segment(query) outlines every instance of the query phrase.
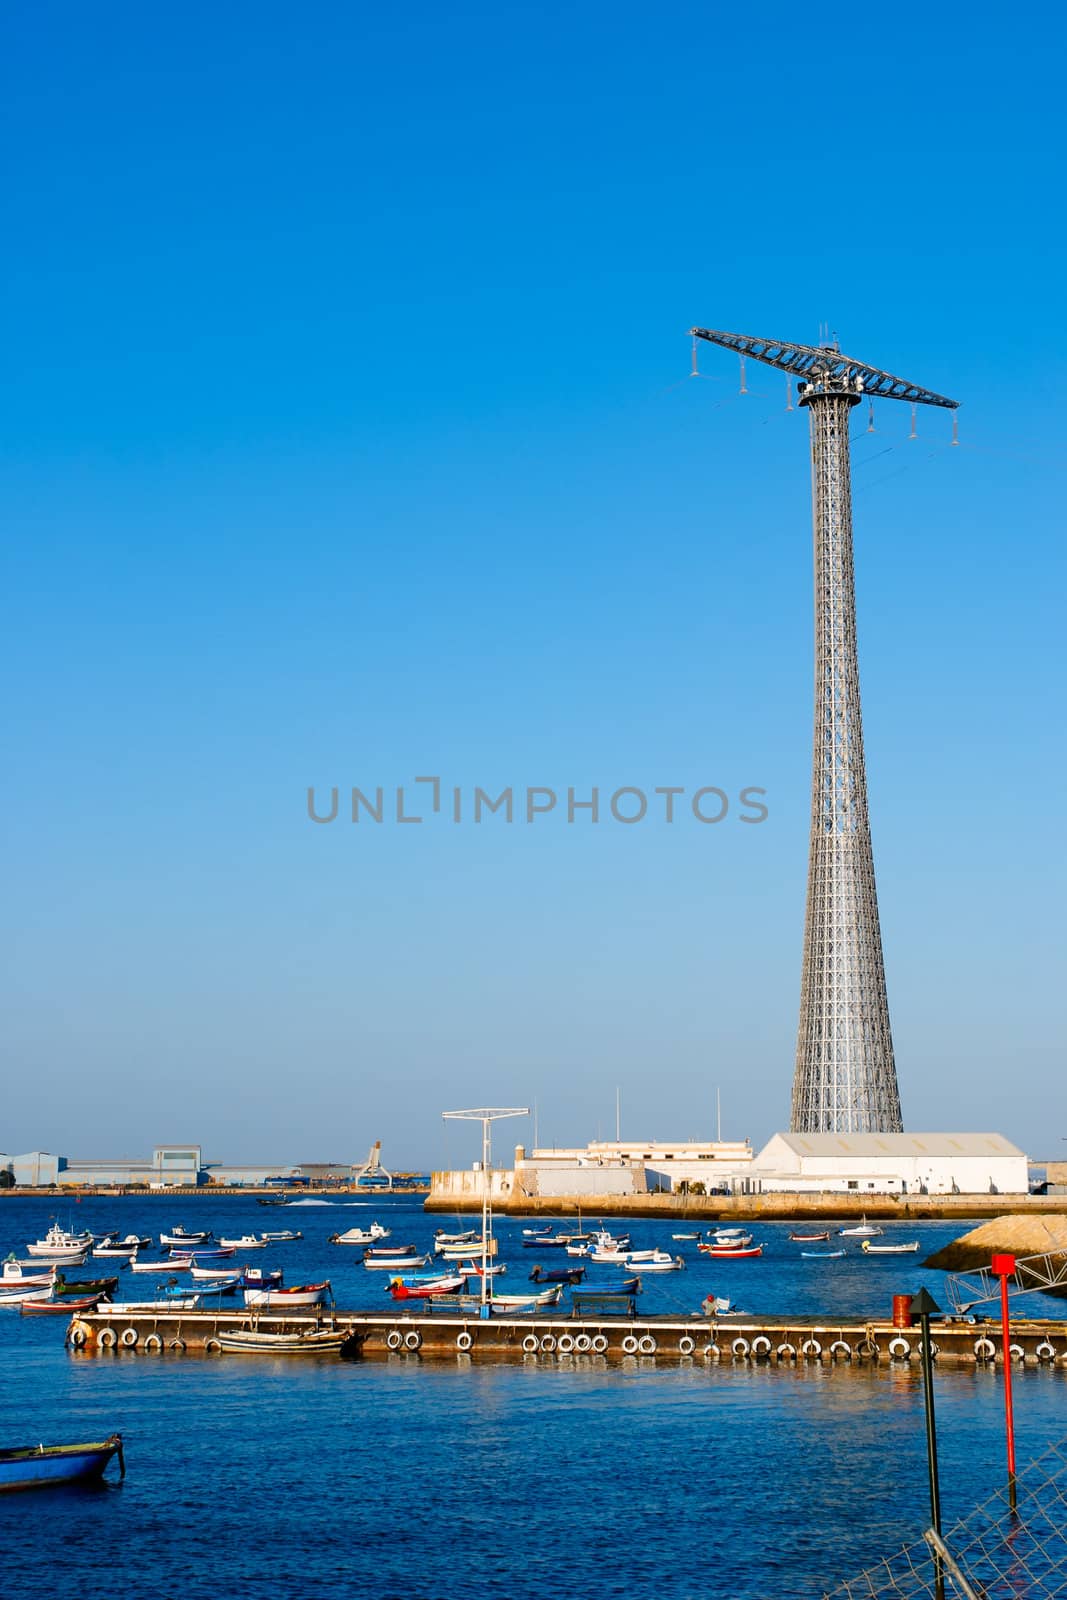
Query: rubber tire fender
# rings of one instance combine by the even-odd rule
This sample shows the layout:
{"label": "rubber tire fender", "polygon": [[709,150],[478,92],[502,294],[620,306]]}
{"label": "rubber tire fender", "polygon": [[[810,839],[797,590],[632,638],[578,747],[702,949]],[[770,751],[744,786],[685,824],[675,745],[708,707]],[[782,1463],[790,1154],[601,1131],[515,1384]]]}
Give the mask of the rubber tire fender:
{"label": "rubber tire fender", "polygon": [[655,1354],[658,1348],[657,1341],[652,1334],[648,1333],[640,1337],[638,1344],[639,1353],[645,1356],[650,1356]]}
{"label": "rubber tire fender", "polygon": [[680,1356],[685,1357],[691,1356],[695,1349],[695,1342],[691,1336],[687,1335],[682,1335],[678,1344],[678,1351]]}
{"label": "rubber tire fender", "polygon": [[540,1351],[547,1354],[555,1353],[557,1342],[555,1336],[551,1334],[546,1334],[541,1338],[539,1346]]}
{"label": "rubber tire fender", "polygon": [[162,1351],[163,1347],[163,1341],[161,1337],[158,1333],[151,1333],[146,1336],[143,1347],[146,1352],[156,1353]]}
{"label": "rubber tire fender", "polygon": [[795,1346],[787,1342],[783,1342],[777,1348],[775,1353],[778,1361],[787,1360],[795,1360],[797,1354]]}
{"label": "rubber tire fender", "polygon": [[621,1343],[621,1348],[624,1355],[635,1355],[638,1351],[639,1343],[636,1337],[631,1334],[627,1334],[623,1339]]}
{"label": "rubber tire fender", "polygon": [[532,1334],[528,1334],[523,1338],[522,1347],[524,1353],[531,1354],[537,1353],[539,1346],[539,1342],[536,1336]]}
{"label": "rubber tire fender", "polygon": [[747,1359],[750,1354],[751,1347],[747,1339],[739,1336],[733,1340],[731,1347],[731,1353],[736,1358]]}
{"label": "rubber tire fender", "polygon": [[107,1349],[111,1349],[115,1347],[117,1343],[117,1335],[113,1327],[108,1326],[102,1329],[98,1335],[97,1342],[99,1348]]}
{"label": "rubber tire fender", "polygon": [[386,1337],[386,1344],[388,1349],[394,1351],[400,1349],[403,1344],[403,1336],[399,1329],[394,1329],[390,1330]]}
{"label": "rubber tire fender", "polygon": [[594,1354],[598,1355],[602,1355],[606,1354],[609,1348],[609,1341],[607,1337],[601,1333],[594,1335],[591,1341],[591,1349]]}
{"label": "rubber tire fender", "polygon": [[82,1348],[87,1343],[89,1332],[88,1326],[80,1320],[74,1320],[68,1332],[68,1342],[75,1348]]}
{"label": "rubber tire fender", "polygon": [[559,1336],[557,1343],[557,1349],[560,1354],[568,1354],[572,1353],[575,1347],[575,1341],[572,1335],[568,1333],[564,1333]]}
{"label": "rubber tire fender", "polygon": [[801,1349],[801,1354],[806,1357],[820,1358],[822,1354],[822,1345],[818,1339],[812,1337],[803,1342]]}
{"label": "rubber tire fender", "polygon": [[131,1326],[123,1329],[119,1342],[123,1348],[132,1349],[137,1345],[139,1336],[138,1331],[135,1327]]}
{"label": "rubber tire fender", "polygon": [[992,1340],[983,1336],[976,1340],[973,1347],[975,1358],[980,1362],[994,1361],[996,1356],[996,1348]]}
{"label": "rubber tire fender", "polygon": [[853,1352],[851,1348],[846,1341],[839,1339],[830,1344],[829,1353],[832,1359],[837,1359],[839,1356],[846,1360],[851,1360]]}
{"label": "rubber tire fender", "polygon": [[772,1351],[772,1345],[770,1340],[764,1335],[759,1335],[752,1341],[751,1350],[752,1357],[769,1357]]}
{"label": "rubber tire fender", "polygon": [[185,1341],[180,1338],[175,1338],[168,1343],[167,1350],[174,1353],[185,1353],[187,1348]]}
{"label": "rubber tire fender", "polygon": [[912,1352],[909,1342],[898,1334],[889,1342],[888,1353],[891,1359],[909,1360]]}
{"label": "rubber tire fender", "polygon": [[584,1332],[576,1336],[574,1340],[574,1348],[576,1353],[583,1354],[588,1353],[592,1347],[593,1342],[590,1336]]}
{"label": "rubber tire fender", "polygon": [[456,1347],[459,1352],[466,1353],[470,1351],[473,1345],[473,1338],[471,1334],[468,1330],[464,1329],[457,1335],[456,1342]]}
{"label": "rubber tire fender", "polygon": [[421,1332],[416,1329],[409,1329],[404,1336],[404,1345],[405,1349],[412,1352],[416,1352],[421,1348],[423,1340]]}
{"label": "rubber tire fender", "polygon": [[1055,1360],[1056,1354],[1054,1346],[1047,1339],[1036,1347],[1035,1354],[1040,1362],[1050,1362]]}

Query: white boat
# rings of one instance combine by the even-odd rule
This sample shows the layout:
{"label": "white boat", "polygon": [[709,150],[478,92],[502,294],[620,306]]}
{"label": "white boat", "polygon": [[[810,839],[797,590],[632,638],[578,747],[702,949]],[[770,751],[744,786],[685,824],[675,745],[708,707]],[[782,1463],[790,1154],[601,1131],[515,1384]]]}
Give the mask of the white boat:
{"label": "white boat", "polygon": [[234,1277],[234,1270],[232,1266],[221,1268],[213,1268],[201,1267],[193,1265],[189,1270],[194,1280],[207,1282],[228,1280]]}
{"label": "white boat", "polygon": [[352,1227],[342,1233],[334,1234],[329,1237],[328,1242],[340,1245],[365,1246],[374,1245],[380,1240],[390,1236],[391,1230],[384,1229],[374,1222],[368,1230],[360,1227]]}
{"label": "white boat", "polygon": [[699,1240],[700,1236],[699,1232],[690,1233],[676,1232],[671,1236],[674,1241],[686,1241]]}
{"label": "white boat", "polygon": [[447,1260],[471,1254],[472,1248],[480,1249],[480,1241],[475,1240],[449,1241],[445,1242],[438,1238],[434,1244],[434,1254],[443,1255]]}
{"label": "white boat", "polygon": [[503,1312],[540,1308],[559,1305],[564,1285],[556,1284],[549,1289],[533,1295],[523,1294],[501,1294],[494,1291],[489,1302],[494,1309]]}
{"label": "white boat", "polygon": [[87,1231],[76,1234],[64,1230],[53,1224],[48,1230],[44,1239],[27,1245],[27,1252],[30,1257],[71,1263],[77,1258],[79,1263],[84,1260],[93,1243],[92,1234]]}
{"label": "white boat", "polygon": [[221,1249],[231,1249],[242,1252],[266,1248],[269,1239],[265,1236],[261,1238],[253,1235],[245,1235],[235,1238],[219,1238],[218,1244]]}
{"label": "white boat", "polygon": [[867,1224],[865,1216],[863,1216],[860,1224],[854,1227],[838,1229],[839,1237],[855,1237],[867,1239],[883,1235],[884,1231],[881,1227]]}
{"label": "white boat", "polygon": [[161,1248],[187,1248],[194,1249],[199,1246],[205,1245],[213,1237],[211,1231],[189,1232],[179,1225],[174,1228],[170,1234],[160,1234],[159,1241]]}
{"label": "white boat", "polygon": [[9,1256],[3,1263],[2,1274],[0,1274],[0,1291],[9,1289],[13,1291],[18,1288],[48,1287],[55,1281],[55,1269],[44,1270],[45,1263],[35,1262],[32,1268],[27,1268],[13,1256]]}
{"label": "white boat", "polygon": [[565,1247],[565,1251],[568,1256],[575,1257],[585,1257],[591,1254],[591,1248],[588,1244],[569,1245]]}
{"label": "white boat", "polygon": [[627,1251],[613,1250],[604,1250],[596,1247],[589,1254],[588,1258],[592,1263],[626,1266],[629,1261],[629,1255]]}
{"label": "white boat", "polygon": [[198,1309],[201,1300],[197,1293],[158,1300],[135,1302],[113,1302],[101,1301],[96,1308],[96,1315],[117,1316],[147,1312],[165,1313]]}
{"label": "white boat", "polygon": [[481,1257],[453,1262],[454,1270],[458,1273],[481,1277],[485,1276],[494,1277],[506,1273],[507,1269],[506,1264],[502,1263],[486,1265]]}
{"label": "white boat", "polygon": [[136,1253],[138,1245],[125,1245],[114,1243],[115,1244],[99,1245],[95,1246],[92,1252],[93,1258],[112,1258],[127,1261]]}
{"label": "white boat", "polygon": [[[672,1256],[667,1252],[658,1250],[646,1257],[642,1257],[641,1261],[634,1262],[632,1256],[628,1261],[628,1265],[632,1265],[642,1274],[648,1271],[682,1270],[685,1266],[685,1260],[680,1256]],[[589,1289],[595,1289],[595,1283],[591,1283]]]}
{"label": "white boat", "polygon": [[295,1286],[291,1289],[246,1289],[244,1293],[244,1305],[272,1309],[313,1306],[327,1303],[331,1284],[327,1281],[319,1284]]}
{"label": "white boat", "polygon": [[866,1254],[889,1255],[900,1255],[917,1253],[920,1247],[919,1241],[896,1244],[876,1245],[871,1243],[869,1239],[864,1238],[861,1245],[861,1250]]}
{"label": "white boat", "polygon": [[254,1329],[239,1329],[216,1333],[217,1342],[226,1353],[311,1354],[339,1350],[350,1336],[347,1331],[327,1330],[311,1330],[282,1333],[261,1332]]}
{"label": "white boat", "polygon": [[0,1307],[20,1305],[24,1302],[46,1299],[50,1297],[51,1286],[50,1282],[42,1286],[30,1287],[25,1284],[18,1288],[10,1287],[0,1289]]}
{"label": "white boat", "polygon": [[742,1228],[711,1229],[708,1236],[715,1245],[733,1248],[746,1248],[753,1243],[753,1235]]}
{"label": "white boat", "polygon": [[408,1256],[364,1258],[363,1265],[367,1270],[386,1270],[395,1274],[403,1274],[424,1267],[431,1258],[425,1254],[421,1256]]}
{"label": "white boat", "polygon": [[129,1262],[129,1268],[131,1272],[149,1274],[154,1273],[159,1276],[171,1275],[184,1269],[181,1265],[170,1259],[165,1259],[157,1261],[139,1261],[135,1255]]}
{"label": "white boat", "polygon": [[[464,1232],[449,1233],[438,1229],[435,1234],[435,1244],[463,1244],[472,1242],[478,1238],[477,1230],[469,1230]],[[530,1230],[524,1230],[525,1234]]]}
{"label": "white boat", "polygon": [[284,1230],[280,1231],[261,1231],[260,1238],[267,1243],[281,1243],[297,1241],[303,1238],[302,1231]]}

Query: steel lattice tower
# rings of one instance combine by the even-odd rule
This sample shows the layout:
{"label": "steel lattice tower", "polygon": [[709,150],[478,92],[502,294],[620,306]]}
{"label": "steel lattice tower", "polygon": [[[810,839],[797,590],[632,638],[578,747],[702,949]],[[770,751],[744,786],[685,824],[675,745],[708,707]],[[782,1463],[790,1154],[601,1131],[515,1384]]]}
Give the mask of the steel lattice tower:
{"label": "steel lattice tower", "polygon": [[810,845],[799,1020],[790,1127],[796,1132],[902,1132],[902,1120],[889,1017],[868,811],[858,671],[852,531],[849,432],[851,410],[865,394],[953,408],[957,403],[841,355],[835,344],[816,347],[780,343],[696,328],[693,335],[797,375],[799,403],[808,410],[811,437],[815,600],[815,704]]}

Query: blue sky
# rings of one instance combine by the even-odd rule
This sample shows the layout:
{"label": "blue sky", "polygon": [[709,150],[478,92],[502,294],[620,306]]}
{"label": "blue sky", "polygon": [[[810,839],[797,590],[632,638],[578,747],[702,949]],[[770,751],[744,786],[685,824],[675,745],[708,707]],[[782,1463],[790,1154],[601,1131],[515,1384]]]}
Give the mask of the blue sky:
{"label": "blue sky", "polygon": [[[911,1128],[996,1127],[1045,1157],[1067,1136],[1062,1086],[1062,225],[1059,45],[1041,16],[832,7],[825,11],[593,5],[185,8],[178,14],[44,4],[7,19],[3,72],[6,228],[3,418],[7,1085],[0,1148],[120,1155],[191,1137],[214,1159],[341,1159],[383,1137],[387,1163],[417,1166],[469,1160],[475,1136],[439,1122],[453,1105],[537,1103],[541,1140],[578,1141],[612,1129],[617,1084],[628,1136],[710,1136],[719,1085],[725,1134],[760,1141],[787,1122],[798,996],[810,765],[811,585],[806,425],[776,373],[750,366],[743,398],[735,359],[707,348],[690,379],[690,324],[814,341],[827,321],[846,351],[962,401],[958,450],[946,416],[883,403],[854,448],[861,663],[876,861],[904,1117]],[[766,823],[565,823],[309,824],[305,788],[396,787],[428,773],[461,788],[766,788]]]}

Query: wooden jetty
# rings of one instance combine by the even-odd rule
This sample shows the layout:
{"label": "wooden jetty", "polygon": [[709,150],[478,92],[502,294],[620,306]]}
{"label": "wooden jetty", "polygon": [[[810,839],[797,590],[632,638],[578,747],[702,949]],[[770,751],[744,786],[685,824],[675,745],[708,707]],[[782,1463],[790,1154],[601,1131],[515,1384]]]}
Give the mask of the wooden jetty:
{"label": "wooden jetty", "polygon": [[[350,1312],[319,1307],[302,1312],[259,1313],[254,1324],[264,1332],[337,1329],[350,1333],[347,1355],[375,1360],[399,1356],[442,1359],[469,1358],[497,1361],[573,1358],[601,1359],[609,1363],[640,1359],[662,1362],[767,1362],[780,1365],[864,1366],[919,1363],[921,1333],[917,1327],[897,1327],[890,1321],[805,1318],[634,1316],[512,1315],[483,1320],[464,1313]],[[95,1356],[210,1355],[220,1352],[218,1334],[250,1325],[247,1309],[114,1313],[103,1307],[74,1316],[67,1331],[67,1343],[76,1353]],[[959,1319],[935,1323],[932,1332],[933,1355],[943,1365],[971,1366],[1004,1361],[999,1327],[991,1321]],[[1018,1320],[1012,1325],[1011,1360],[1022,1365],[1067,1367],[1067,1323],[1050,1320]]]}

